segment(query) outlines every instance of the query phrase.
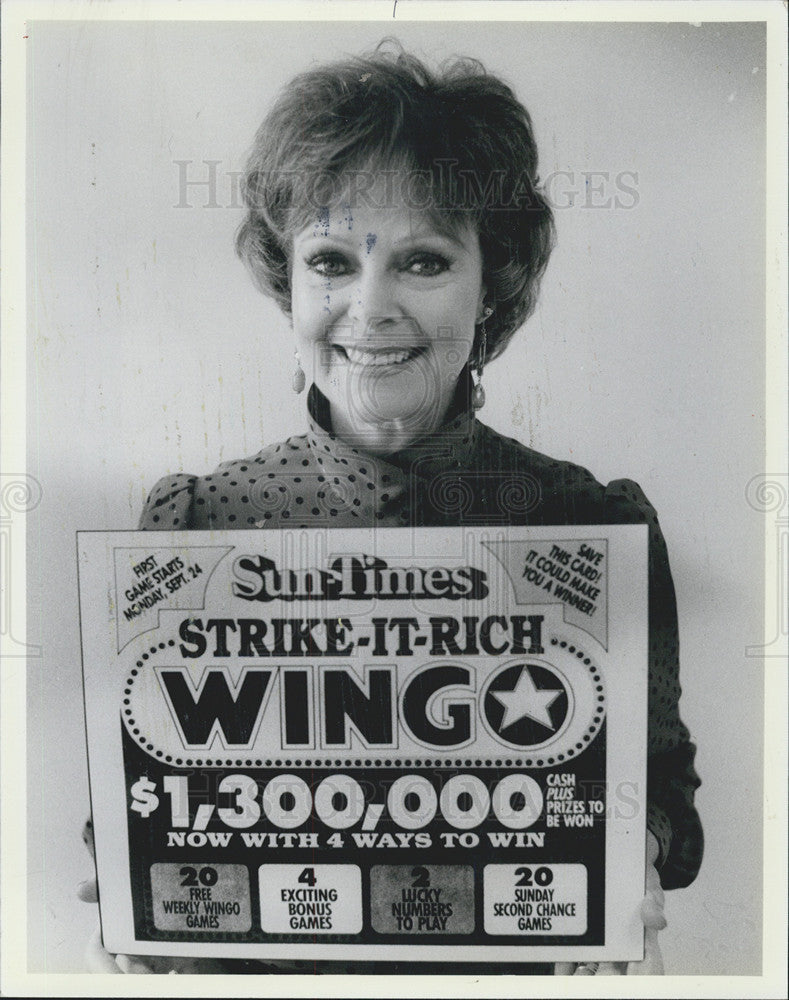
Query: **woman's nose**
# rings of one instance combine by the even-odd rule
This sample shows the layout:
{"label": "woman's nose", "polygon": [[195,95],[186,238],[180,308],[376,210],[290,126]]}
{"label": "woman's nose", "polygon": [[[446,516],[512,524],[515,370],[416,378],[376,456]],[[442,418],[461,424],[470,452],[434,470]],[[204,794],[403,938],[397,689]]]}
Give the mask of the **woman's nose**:
{"label": "woman's nose", "polygon": [[396,282],[390,273],[370,262],[367,267],[363,267],[351,288],[348,312],[349,317],[357,328],[356,333],[360,335],[381,325],[402,318],[402,311],[399,306],[397,297]]}

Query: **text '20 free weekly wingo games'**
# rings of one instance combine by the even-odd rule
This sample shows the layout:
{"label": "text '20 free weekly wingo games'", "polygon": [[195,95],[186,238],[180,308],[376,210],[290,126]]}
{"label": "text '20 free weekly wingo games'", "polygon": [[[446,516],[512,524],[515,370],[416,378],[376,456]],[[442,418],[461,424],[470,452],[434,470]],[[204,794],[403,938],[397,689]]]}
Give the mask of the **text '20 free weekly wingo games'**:
{"label": "text '20 free weekly wingo games'", "polygon": [[571,527],[195,532],[79,532],[79,580],[89,766],[104,944],[113,953],[259,958],[473,961],[627,960],[643,956],[643,925],[647,694],[647,529],[644,525]]}

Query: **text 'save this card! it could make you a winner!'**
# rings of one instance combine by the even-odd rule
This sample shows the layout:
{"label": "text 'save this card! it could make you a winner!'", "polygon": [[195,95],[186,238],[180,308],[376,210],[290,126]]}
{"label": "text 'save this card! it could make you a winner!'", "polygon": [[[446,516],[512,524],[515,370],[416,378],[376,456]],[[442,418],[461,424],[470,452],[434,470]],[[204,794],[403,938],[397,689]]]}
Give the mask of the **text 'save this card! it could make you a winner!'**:
{"label": "text 'save this card! it could make you a winner!'", "polygon": [[92,804],[104,944],[111,953],[258,958],[472,961],[626,960],[642,957],[647,713],[647,527],[622,525],[569,527],[191,532],[79,532],[78,549],[84,680]]}

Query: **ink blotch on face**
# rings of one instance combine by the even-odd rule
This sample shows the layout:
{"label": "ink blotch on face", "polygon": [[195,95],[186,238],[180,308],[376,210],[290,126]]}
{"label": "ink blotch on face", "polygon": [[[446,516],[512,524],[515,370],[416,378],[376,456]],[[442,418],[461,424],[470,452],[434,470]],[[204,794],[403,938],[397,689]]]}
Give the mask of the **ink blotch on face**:
{"label": "ink blotch on face", "polygon": [[328,236],[330,224],[330,211],[328,207],[320,207],[314,225],[314,234],[317,236]]}
{"label": "ink blotch on face", "polygon": [[366,237],[366,249],[368,254],[372,251],[376,243],[376,236],[372,233],[368,233]]}

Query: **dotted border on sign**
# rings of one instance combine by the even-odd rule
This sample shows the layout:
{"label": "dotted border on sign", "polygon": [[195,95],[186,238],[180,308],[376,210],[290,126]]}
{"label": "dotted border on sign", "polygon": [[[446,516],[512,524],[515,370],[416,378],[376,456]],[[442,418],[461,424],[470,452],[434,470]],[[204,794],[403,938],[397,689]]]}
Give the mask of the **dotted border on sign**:
{"label": "dotted border on sign", "polygon": [[552,766],[556,763],[562,763],[575,757],[585,749],[594,739],[602,725],[606,712],[605,707],[606,703],[604,685],[599,669],[589,656],[575,645],[551,636],[549,645],[564,649],[570,654],[574,654],[587,668],[592,678],[595,688],[595,706],[592,720],[580,740],[566,752],[536,759],[534,763],[530,765],[539,767]]}
{"label": "dotted border on sign", "polygon": [[549,644],[576,656],[588,668],[595,685],[596,708],[592,721],[580,741],[564,752],[531,756],[485,758],[477,757],[434,758],[414,757],[401,757],[383,760],[368,757],[342,758],[338,757],[304,758],[299,757],[259,758],[247,757],[207,758],[196,756],[174,756],[156,748],[138,728],[131,709],[131,690],[139,672],[150,658],[175,645],[175,640],[162,641],[141,654],[125,683],[122,714],[126,728],[141,748],[163,762],[180,767],[198,767],[312,768],[316,767],[345,768],[392,768],[415,767],[429,768],[512,767],[541,768],[558,765],[574,758],[590,744],[599,730],[605,717],[605,692],[600,671],[587,654],[574,645],[552,636]]}

